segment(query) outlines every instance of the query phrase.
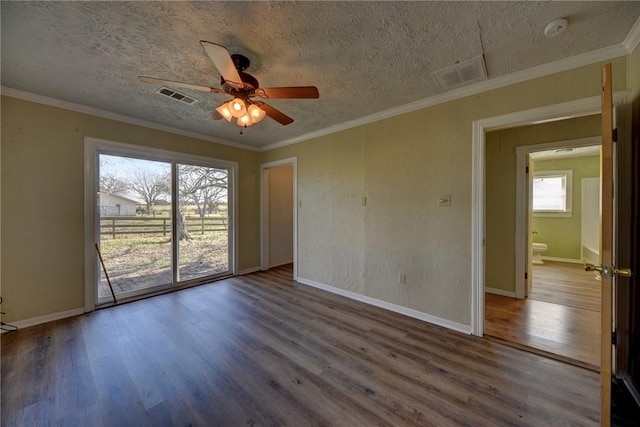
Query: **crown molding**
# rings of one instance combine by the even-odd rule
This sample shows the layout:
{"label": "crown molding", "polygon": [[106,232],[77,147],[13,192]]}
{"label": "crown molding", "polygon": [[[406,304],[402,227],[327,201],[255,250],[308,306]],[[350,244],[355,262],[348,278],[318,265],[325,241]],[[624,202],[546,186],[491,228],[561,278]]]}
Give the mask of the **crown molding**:
{"label": "crown molding", "polygon": [[640,15],[626,37],[622,44],[623,44],[626,49],[628,53],[632,53],[636,48],[640,42]]}
{"label": "crown molding", "polygon": [[[507,86],[592,64],[613,59],[622,56],[626,56],[629,52],[625,43],[613,46],[600,49],[510,74],[483,81],[410,103],[389,109],[366,116],[275,143],[264,146],[260,151],[266,151],[334,133],[344,130],[436,105]],[[631,32],[640,30],[640,26],[637,21]],[[624,43],[633,38],[628,36]]]}
{"label": "crown molding", "polygon": [[126,123],[188,137],[207,141],[236,148],[254,151],[261,151],[258,147],[251,146],[213,137],[195,132],[180,129],[144,120],[83,105],[57,99],[29,92],[19,90],[3,86],[0,86],[0,95],[1,95],[59,108]]}

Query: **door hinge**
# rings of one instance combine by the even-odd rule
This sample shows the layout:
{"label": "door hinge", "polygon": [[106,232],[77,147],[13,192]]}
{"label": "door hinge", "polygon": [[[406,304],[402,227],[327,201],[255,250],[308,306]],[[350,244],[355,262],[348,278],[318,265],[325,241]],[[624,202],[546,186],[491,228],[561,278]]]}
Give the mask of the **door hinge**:
{"label": "door hinge", "polygon": [[612,333],[612,345],[617,345],[617,330],[614,330]]}
{"label": "door hinge", "polygon": [[525,171],[526,174],[530,173],[529,172],[529,168],[530,167],[526,166]]}
{"label": "door hinge", "polygon": [[524,275],[525,280],[529,279],[528,278],[528,272],[525,272]]}
{"label": "door hinge", "polygon": [[616,128],[612,130],[612,141],[614,142],[618,142],[618,129]]}

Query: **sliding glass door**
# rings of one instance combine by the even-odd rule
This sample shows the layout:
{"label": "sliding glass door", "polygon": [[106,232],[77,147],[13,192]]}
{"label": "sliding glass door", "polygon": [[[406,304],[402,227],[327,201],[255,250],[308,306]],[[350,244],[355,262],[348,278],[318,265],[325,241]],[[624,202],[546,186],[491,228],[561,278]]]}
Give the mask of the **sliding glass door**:
{"label": "sliding glass door", "polygon": [[108,277],[116,297],[143,293],[148,290],[172,285],[172,239],[171,226],[172,216],[171,163],[141,159],[109,154],[99,154],[99,183],[98,202],[99,250],[103,261],[100,265],[101,272],[98,284],[98,301],[111,298]]}
{"label": "sliding glass door", "polygon": [[228,170],[203,166],[184,164],[177,164],[178,196],[178,255],[178,281],[184,281],[221,273],[229,270],[229,212],[228,186],[229,174]]}
{"label": "sliding glass door", "polygon": [[[122,144],[100,141],[94,144],[94,157],[86,156],[94,166],[93,176],[94,202],[86,208],[94,211],[95,224],[93,228],[95,247],[94,253],[95,305],[113,302],[112,291],[118,301],[129,299],[160,291],[209,281],[233,273],[233,193],[235,164],[199,157],[129,146]],[[90,253],[90,241],[85,239],[86,254]]]}

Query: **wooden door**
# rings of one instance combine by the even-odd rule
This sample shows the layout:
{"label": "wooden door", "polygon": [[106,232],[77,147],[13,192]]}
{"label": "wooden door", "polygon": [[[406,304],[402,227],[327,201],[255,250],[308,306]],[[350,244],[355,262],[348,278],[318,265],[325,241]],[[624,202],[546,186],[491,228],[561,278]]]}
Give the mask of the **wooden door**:
{"label": "wooden door", "polygon": [[630,145],[629,180],[630,184],[629,193],[629,254],[628,258],[633,275],[625,281],[628,293],[627,306],[627,320],[629,325],[628,344],[626,348],[630,387],[640,392],[640,281],[638,273],[640,273],[640,219],[640,96],[636,95],[633,106],[633,113],[631,121]]}
{"label": "wooden door", "polygon": [[[613,216],[613,175],[614,171],[613,164],[613,122],[612,99],[611,64],[605,64],[602,68],[602,138],[601,173],[602,181],[601,192],[602,196],[601,229],[602,236],[601,241],[601,266],[613,266],[613,235],[614,231]],[[611,419],[612,354],[612,337],[613,323],[612,302],[613,276],[608,274],[602,274],[601,327],[601,365],[600,369],[601,395],[601,401],[600,422],[601,426],[609,426]]]}
{"label": "wooden door", "polygon": [[532,289],[533,281],[533,242],[536,240],[534,234],[537,234],[537,230],[533,230],[533,187],[534,167],[534,163],[530,155],[527,153],[527,185],[526,189],[527,205],[527,228],[528,232],[527,239],[527,260],[525,286],[525,297],[527,297]]}

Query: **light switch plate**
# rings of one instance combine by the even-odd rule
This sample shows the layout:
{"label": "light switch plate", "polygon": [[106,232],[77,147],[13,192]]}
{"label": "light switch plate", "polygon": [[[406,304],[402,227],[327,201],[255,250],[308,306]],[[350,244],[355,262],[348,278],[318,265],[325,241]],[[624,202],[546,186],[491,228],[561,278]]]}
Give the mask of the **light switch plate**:
{"label": "light switch plate", "polygon": [[451,196],[449,195],[442,195],[438,196],[438,205],[439,207],[450,206],[451,204]]}

